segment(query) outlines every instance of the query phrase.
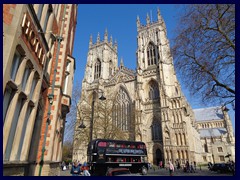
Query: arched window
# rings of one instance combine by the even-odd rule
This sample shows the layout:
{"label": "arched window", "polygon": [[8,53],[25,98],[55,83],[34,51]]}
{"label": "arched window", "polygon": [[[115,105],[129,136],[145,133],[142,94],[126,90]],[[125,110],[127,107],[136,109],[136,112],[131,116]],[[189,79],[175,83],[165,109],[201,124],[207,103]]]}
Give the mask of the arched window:
{"label": "arched window", "polygon": [[95,68],[94,79],[98,79],[100,77],[101,73],[101,63],[99,59],[97,59],[97,62],[95,64]]}
{"label": "arched window", "polygon": [[158,85],[156,82],[152,81],[149,83],[149,99],[151,100],[158,99],[159,98],[159,94]]}
{"label": "arched window", "polygon": [[151,127],[152,129],[152,140],[161,140],[162,138],[162,132],[160,123],[155,120],[152,125]]}
{"label": "arched window", "polygon": [[153,43],[149,43],[147,50],[147,56],[148,62],[148,66],[152,65],[157,64],[156,54],[155,49],[155,47]]}
{"label": "arched window", "polygon": [[131,102],[130,98],[126,92],[123,88],[120,88],[120,89],[116,97],[115,102],[113,108],[113,125],[114,125],[122,130],[130,130],[131,116]]}
{"label": "arched window", "polygon": [[110,59],[109,64],[109,75],[110,77],[113,73],[112,65],[112,61]]}
{"label": "arched window", "polygon": [[182,152],[182,160],[186,160],[183,149]]}
{"label": "arched window", "polygon": [[31,66],[33,65],[31,63],[27,63],[25,68],[22,80],[21,84],[22,86],[22,91],[25,91],[27,84],[28,79],[30,75],[32,68]]}
{"label": "arched window", "polygon": [[176,144],[179,145],[178,136],[176,132],[175,136],[176,140]]}
{"label": "arched window", "polygon": [[43,10],[44,4],[39,4],[37,15],[38,20],[41,21],[42,12]]}
{"label": "arched window", "polygon": [[5,123],[5,117],[6,115],[11,102],[16,92],[16,89],[14,89],[9,85],[7,85],[5,89],[3,103],[3,120]]}

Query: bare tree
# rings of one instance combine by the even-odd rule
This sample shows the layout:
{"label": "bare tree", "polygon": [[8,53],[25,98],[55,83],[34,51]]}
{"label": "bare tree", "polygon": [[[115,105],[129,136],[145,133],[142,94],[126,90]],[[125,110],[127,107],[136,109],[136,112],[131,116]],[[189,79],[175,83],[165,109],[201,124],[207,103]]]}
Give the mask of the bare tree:
{"label": "bare tree", "polygon": [[[131,135],[132,131],[125,131],[121,129],[121,125],[114,125],[112,118],[113,110],[114,96],[109,92],[104,92],[109,95],[107,96],[106,100],[102,101],[97,98],[96,97],[94,105],[93,124],[93,138],[116,139],[128,140]],[[81,99],[77,106],[76,113],[76,119],[74,131],[73,152],[73,159],[80,159],[86,157],[86,149],[90,139],[90,128],[92,117],[91,118],[92,106],[92,101],[91,97],[86,96],[84,91],[82,93]],[[132,124],[136,121],[132,118]],[[84,124],[84,126],[78,127]],[[133,127],[135,126],[130,126]]]}
{"label": "bare tree", "polygon": [[181,16],[177,30],[177,34],[172,50],[174,57],[176,67],[182,78],[184,84],[189,88],[192,95],[200,95],[203,101],[206,102],[229,104],[235,101],[235,4],[200,4],[198,5],[185,5],[185,12]]}
{"label": "bare tree", "polygon": [[63,144],[62,159],[62,160],[66,162],[70,162],[72,159],[73,145],[71,141],[65,141]]}
{"label": "bare tree", "polygon": [[125,132],[121,130],[121,128],[115,125],[112,120],[113,108],[114,99],[108,99],[104,101],[99,101],[99,103],[97,109],[98,118],[96,120],[94,124],[94,130],[95,128],[94,134],[95,132],[95,137],[103,138],[108,139],[118,139],[127,140],[128,138],[128,133]]}
{"label": "bare tree", "polygon": [[80,99],[81,93],[81,88],[80,83],[76,82],[73,88],[73,90],[71,102],[71,108],[69,113],[68,113],[66,118],[67,122],[65,125],[64,137],[64,141],[68,141],[72,142],[73,140],[74,132],[76,121],[77,115],[79,112],[78,103]]}
{"label": "bare tree", "polygon": [[[94,109],[93,128],[93,137],[96,138],[117,139],[126,139],[128,138],[127,134],[118,127],[113,124],[112,119],[113,108],[114,98],[109,92],[104,92],[109,96],[105,99],[107,100],[102,101],[97,98],[96,97]],[[90,125],[91,117],[92,106],[91,101],[93,100],[90,100],[90,102],[88,97],[82,97],[80,102],[78,106],[78,123],[80,124],[84,122],[86,126],[85,131],[81,131],[82,137],[84,137],[84,141],[89,142]],[[84,136],[83,134],[84,132],[85,134]]]}

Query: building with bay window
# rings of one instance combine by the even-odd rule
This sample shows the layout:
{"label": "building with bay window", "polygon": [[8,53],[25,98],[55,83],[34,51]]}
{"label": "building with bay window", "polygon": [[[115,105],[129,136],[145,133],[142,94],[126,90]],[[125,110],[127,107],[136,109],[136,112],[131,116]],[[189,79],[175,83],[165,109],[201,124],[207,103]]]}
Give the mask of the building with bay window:
{"label": "building with bay window", "polygon": [[77,4],[3,4],[3,175],[57,175],[62,156],[62,146],[66,114],[68,113],[71,103],[72,87],[75,68],[75,58],[72,56],[75,31],[77,19]]}

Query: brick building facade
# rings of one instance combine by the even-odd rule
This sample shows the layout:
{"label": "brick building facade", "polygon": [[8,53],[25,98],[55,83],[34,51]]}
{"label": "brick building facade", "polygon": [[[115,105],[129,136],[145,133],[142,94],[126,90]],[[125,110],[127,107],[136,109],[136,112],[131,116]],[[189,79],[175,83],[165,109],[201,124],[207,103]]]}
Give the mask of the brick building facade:
{"label": "brick building facade", "polygon": [[75,31],[77,20],[77,4],[4,4],[3,9],[3,101],[3,175],[57,175],[57,171],[62,158],[62,146],[66,115],[69,111],[71,100],[73,79],[75,68],[75,58],[72,57]]}

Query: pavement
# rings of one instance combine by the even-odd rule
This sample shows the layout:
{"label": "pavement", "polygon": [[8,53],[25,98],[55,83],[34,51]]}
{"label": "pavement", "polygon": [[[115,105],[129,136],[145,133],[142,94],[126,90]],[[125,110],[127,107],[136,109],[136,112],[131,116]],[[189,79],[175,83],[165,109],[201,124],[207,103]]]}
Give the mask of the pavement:
{"label": "pavement", "polygon": [[[173,174],[173,176],[232,176],[232,174],[230,173],[219,173],[211,171],[208,170],[207,167],[202,167],[204,168],[198,169],[194,172],[196,173],[189,173],[183,172],[183,170],[182,169],[178,170],[176,169]],[[169,176],[169,172],[168,170],[163,168],[164,169],[149,169],[148,174],[144,176]],[[70,171],[70,170],[63,171],[61,169],[60,173],[60,176],[71,176]]]}

